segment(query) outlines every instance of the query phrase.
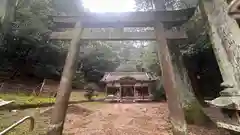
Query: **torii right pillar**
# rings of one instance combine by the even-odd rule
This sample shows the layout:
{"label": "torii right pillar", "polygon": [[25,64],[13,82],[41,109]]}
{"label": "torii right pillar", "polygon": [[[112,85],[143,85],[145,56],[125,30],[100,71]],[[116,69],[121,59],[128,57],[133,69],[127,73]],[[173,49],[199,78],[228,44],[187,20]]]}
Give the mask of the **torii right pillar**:
{"label": "torii right pillar", "polygon": [[[156,35],[156,39],[158,43],[159,60],[160,60],[162,72],[163,79],[163,83],[167,98],[169,113],[170,123],[171,121],[173,135],[187,135],[187,125],[185,119],[184,111],[182,107],[181,100],[182,102],[180,92],[177,87],[177,82],[174,71],[171,54],[170,51],[165,34],[164,35],[165,31],[164,25],[160,22],[156,21],[155,30]],[[156,9],[159,10],[165,10],[165,5],[163,0],[156,0],[154,4]],[[156,19],[157,21],[157,16]]]}
{"label": "torii right pillar", "polygon": [[163,24],[159,23],[157,23],[155,28],[159,51],[160,57],[159,55],[161,66],[163,79],[163,83],[167,98],[169,111],[169,116],[172,127],[173,135],[187,135],[187,125],[185,119],[184,111],[182,107],[180,91],[177,87],[177,81],[175,75],[171,56],[168,44],[166,39],[164,35],[164,29]]}

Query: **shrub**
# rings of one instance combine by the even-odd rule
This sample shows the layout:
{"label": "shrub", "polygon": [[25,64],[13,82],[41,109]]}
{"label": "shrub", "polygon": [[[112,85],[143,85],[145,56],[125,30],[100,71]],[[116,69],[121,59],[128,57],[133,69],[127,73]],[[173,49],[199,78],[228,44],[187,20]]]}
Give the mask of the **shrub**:
{"label": "shrub", "polygon": [[166,97],[164,88],[162,84],[158,85],[158,87],[154,90],[152,92],[153,96],[153,100],[158,101],[162,100],[166,100]]}
{"label": "shrub", "polygon": [[92,90],[87,90],[84,94],[84,96],[87,100],[92,101],[92,100],[94,96],[98,96],[99,95]]}

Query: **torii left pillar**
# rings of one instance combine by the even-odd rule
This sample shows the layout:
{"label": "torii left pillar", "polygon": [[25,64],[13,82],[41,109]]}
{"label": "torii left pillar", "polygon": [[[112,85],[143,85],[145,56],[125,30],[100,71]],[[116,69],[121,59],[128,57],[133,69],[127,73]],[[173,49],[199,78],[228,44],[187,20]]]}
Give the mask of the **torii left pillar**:
{"label": "torii left pillar", "polygon": [[83,29],[80,22],[79,21],[76,25],[77,32],[74,37],[70,44],[68,54],[66,59],[65,64],[60,83],[57,95],[55,106],[54,106],[51,118],[52,118],[51,121],[48,131],[47,135],[62,135],[63,128],[66,114],[68,106],[68,103],[71,92],[72,83],[73,75],[75,74],[76,68],[77,59],[79,55],[78,56],[80,49],[80,45],[81,37]]}

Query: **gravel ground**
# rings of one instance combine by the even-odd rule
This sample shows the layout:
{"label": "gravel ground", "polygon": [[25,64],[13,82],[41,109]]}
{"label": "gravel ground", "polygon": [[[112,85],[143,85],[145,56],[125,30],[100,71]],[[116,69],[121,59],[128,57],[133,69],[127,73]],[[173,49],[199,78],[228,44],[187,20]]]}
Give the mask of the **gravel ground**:
{"label": "gravel ground", "polygon": [[[139,104],[106,104],[94,110],[80,109],[78,108],[82,108],[81,104],[72,106],[71,112],[68,112],[64,128],[64,134],[67,135],[171,135],[171,127],[168,121],[168,109],[166,103],[153,103]],[[223,132],[213,126],[207,127],[209,128],[190,125],[188,127],[189,135],[227,135],[227,132]]]}

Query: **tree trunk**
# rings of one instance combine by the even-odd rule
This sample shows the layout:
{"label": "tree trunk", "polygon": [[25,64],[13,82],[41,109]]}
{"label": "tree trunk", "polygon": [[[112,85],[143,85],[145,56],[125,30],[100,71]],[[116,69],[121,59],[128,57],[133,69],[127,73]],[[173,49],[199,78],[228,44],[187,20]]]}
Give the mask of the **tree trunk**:
{"label": "tree trunk", "polygon": [[1,0],[0,3],[0,30],[4,33],[8,32],[11,27],[11,22],[13,22],[15,18],[15,12],[16,8],[17,0]]}
{"label": "tree trunk", "polygon": [[[66,114],[68,106],[68,103],[71,92],[72,81],[76,68],[77,59],[79,55],[80,47],[80,43],[82,31],[81,25],[80,28],[75,28],[77,29],[77,32],[71,42],[65,64],[61,79],[57,96],[56,102],[52,113],[51,119],[51,123],[49,129],[48,135],[62,135],[63,128]],[[79,22],[78,26],[79,27],[80,23]]]}

